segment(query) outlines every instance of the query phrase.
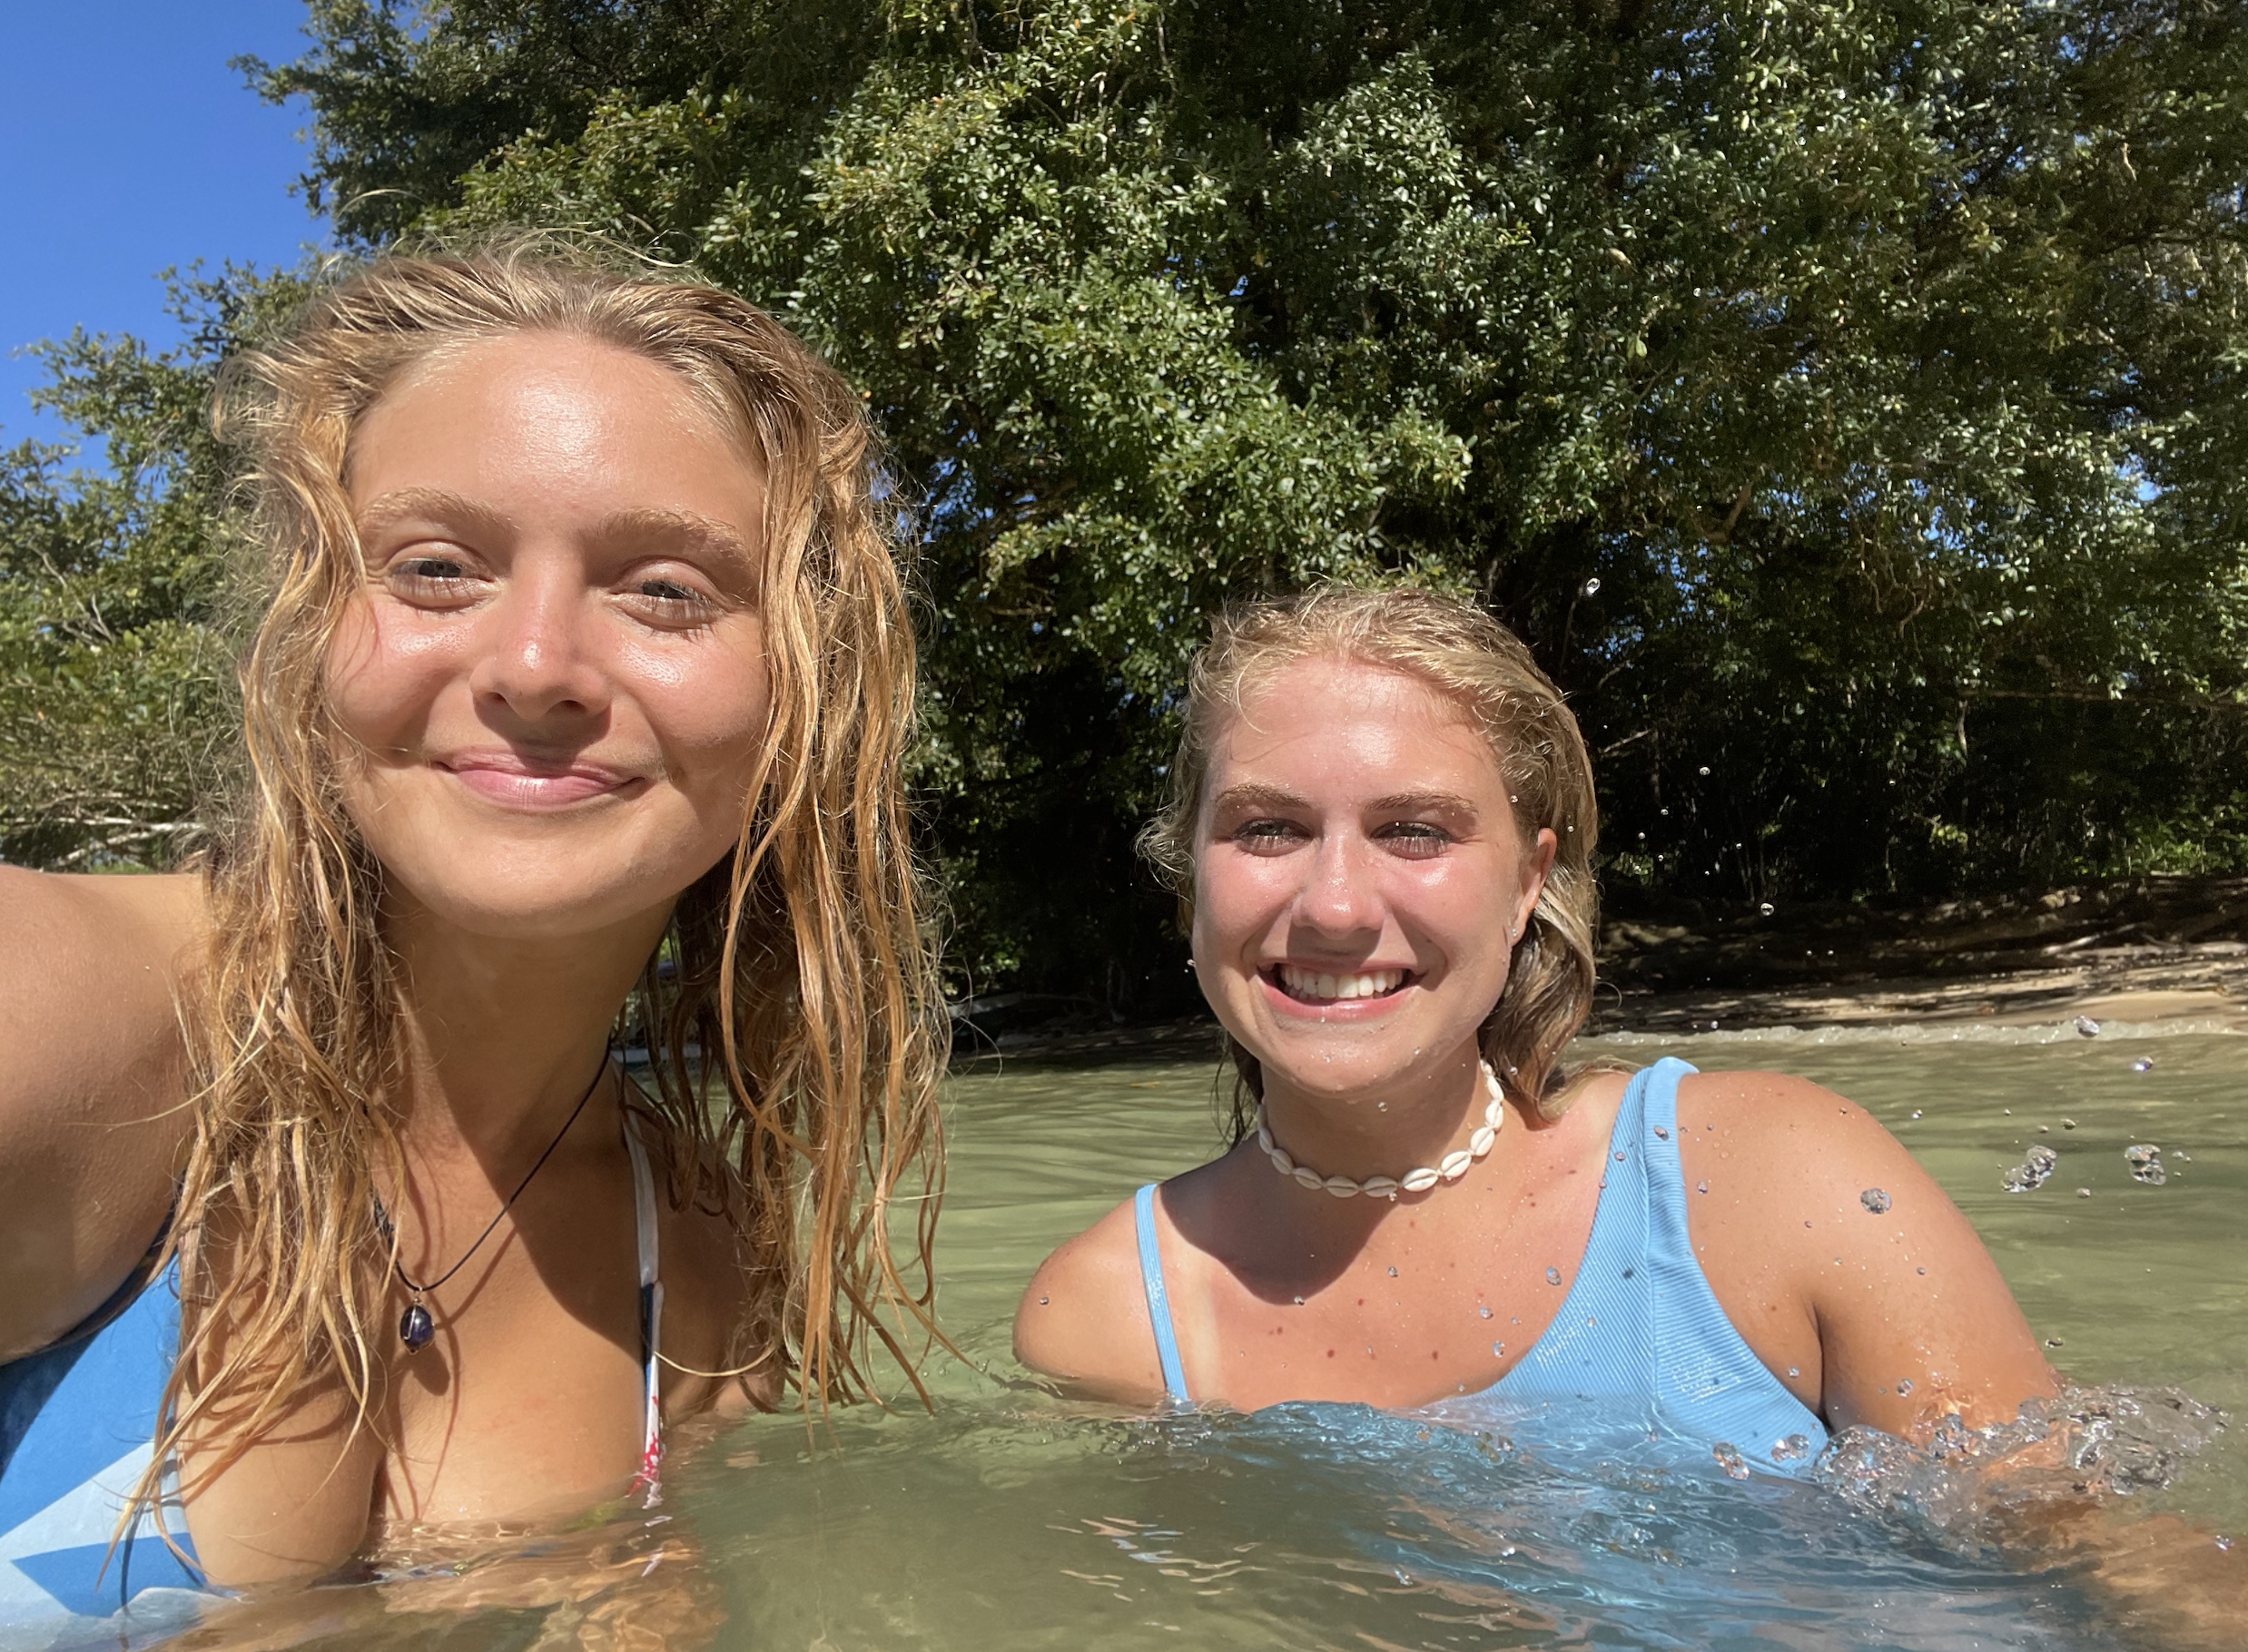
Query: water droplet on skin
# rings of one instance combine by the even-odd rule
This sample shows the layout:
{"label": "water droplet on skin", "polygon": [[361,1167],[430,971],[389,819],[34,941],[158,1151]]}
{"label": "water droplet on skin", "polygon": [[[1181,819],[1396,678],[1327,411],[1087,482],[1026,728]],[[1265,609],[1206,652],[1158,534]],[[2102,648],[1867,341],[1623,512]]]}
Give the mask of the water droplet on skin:
{"label": "water droplet on skin", "polygon": [[1709,1190],[1709,1185],[1706,1179],[1698,1182],[1698,1192],[1706,1195]]}
{"label": "water droplet on skin", "polygon": [[1394,1265],[1390,1265],[1387,1270],[1388,1276],[1395,1278],[1398,1276],[1398,1269]]}
{"label": "water droplet on skin", "polygon": [[1799,1378],[1799,1369],[1792,1365],[1788,1368],[1787,1375],[1790,1379]]}
{"label": "water droplet on skin", "polygon": [[1562,1276],[1558,1267],[1549,1266],[1544,1271],[1544,1275],[1549,1285],[1559,1285]]}
{"label": "water droplet on skin", "polygon": [[1048,1296],[1042,1294],[1039,1299],[1040,1305],[1049,1305],[1050,1300]]}
{"label": "water droplet on skin", "polygon": [[2101,1030],[2101,1024],[2091,1017],[2080,1016],[2074,1020],[2075,1030],[2082,1037],[2092,1037],[2098,1036]]}
{"label": "water droplet on skin", "polygon": [[1915,1385],[1911,1380],[1908,1379],[1899,1382],[1897,1386],[1897,1392],[1900,1397],[1908,1395],[1913,1391]]}
{"label": "water droplet on skin", "polygon": [[1304,1305],[1305,1298],[1299,1294],[1294,1296],[1293,1301],[1296,1305]]}
{"label": "water droplet on skin", "polygon": [[1493,1312],[1487,1305],[1478,1304],[1478,1316],[1484,1319],[1490,1319],[1493,1315]]}
{"label": "water droplet on skin", "polygon": [[1581,588],[1581,596],[1589,598],[1596,595],[1601,588],[1602,582],[1597,576],[1587,579]]}
{"label": "water droplet on skin", "polygon": [[1887,1213],[1891,1207],[1890,1196],[1880,1187],[1869,1187],[1860,1193],[1860,1205],[1870,1214],[1878,1214]]}
{"label": "water droplet on skin", "polygon": [[1504,1356],[1504,1345],[1503,1342],[1494,1341],[1492,1346],[1492,1351],[1494,1357]]}
{"label": "water droplet on skin", "polygon": [[2229,1551],[2233,1545],[2233,1540],[2229,1536],[2219,1534],[2213,1539],[2214,1546],[2222,1551]]}
{"label": "water droplet on skin", "polygon": [[1760,915],[1765,917],[1771,917],[1776,910],[1771,902],[1766,901],[1760,903],[1759,910]]}
{"label": "water droplet on skin", "polygon": [[1918,1266],[1916,1271],[1918,1274],[1925,1275],[1927,1272],[1926,1266]]}

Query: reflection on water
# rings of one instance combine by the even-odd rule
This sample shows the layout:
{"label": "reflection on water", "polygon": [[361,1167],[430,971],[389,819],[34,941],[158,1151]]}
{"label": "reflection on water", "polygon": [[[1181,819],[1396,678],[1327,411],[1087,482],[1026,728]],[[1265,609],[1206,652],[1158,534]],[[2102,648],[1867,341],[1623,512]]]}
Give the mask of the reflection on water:
{"label": "reflection on water", "polygon": [[[1311,1405],[1257,1414],[1135,1420],[1051,1398],[1011,1362],[1007,1332],[1017,1292],[1042,1254],[1149,1178],[1186,1167],[1215,1147],[1212,1065],[967,1075],[952,1086],[952,1170],[942,1237],[943,1316],[971,1362],[932,1370],[939,1412],[844,1413],[815,1452],[799,1419],[760,1419],[730,1431],[673,1478],[668,1525],[607,1537],[603,1564],[645,1590],[585,1585],[595,1560],[574,1561],[575,1605],[535,1606],[527,1556],[487,1575],[482,1607],[425,1579],[408,1603],[344,1611],[273,1639],[471,1647],[712,1641],[726,1647],[999,1648],[1187,1646],[1687,1648],[2096,1648],[2122,1645],[2095,1621],[2081,1570],[1980,1540],[1947,1462],[2022,1444],[1956,1436],[1913,1453],[1882,1439],[1846,1435],[1816,1481],[1790,1482],[1633,1453],[1628,1428],[1587,1427],[1571,1438]],[[2063,1019],[2042,1030],[1956,1026],[1595,1040],[1593,1049],[1639,1064],[1671,1049],[1703,1067],[1759,1067],[1807,1075],[1865,1104],[1908,1144],[1980,1228],[2056,1362],[2076,1383],[2133,1387],[2074,1399],[2091,1417],[2045,1471],[2111,1484],[2213,1531],[2248,1530],[2248,1447],[2166,1384],[2224,1408],[2248,1399],[2248,1091],[2238,1036],[2105,1025],[2091,1037]],[[2137,1176],[2127,1149],[2157,1147],[2165,1178]],[[2009,1192],[2008,1172],[2043,1162],[2036,1186]],[[238,1638],[214,1622],[206,1645]]]}

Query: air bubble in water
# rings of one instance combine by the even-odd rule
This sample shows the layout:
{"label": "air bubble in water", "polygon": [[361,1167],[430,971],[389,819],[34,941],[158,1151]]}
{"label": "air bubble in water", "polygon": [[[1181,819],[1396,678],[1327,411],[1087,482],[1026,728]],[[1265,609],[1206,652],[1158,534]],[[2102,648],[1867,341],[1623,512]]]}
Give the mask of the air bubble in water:
{"label": "air bubble in water", "polygon": [[1711,772],[1708,765],[1701,765],[1698,772],[1700,776],[1706,777],[1710,775]]}
{"label": "air bubble in water", "polygon": [[1712,1446],[1712,1456],[1729,1478],[1736,1480],[1747,1480],[1750,1473],[1737,1448],[1731,1442],[1720,1441]]}
{"label": "air bubble in water", "polygon": [[1557,1267],[1549,1265],[1544,1271],[1544,1275],[1549,1285],[1558,1285],[1561,1282],[1561,1273]]}
{"label": "air bubble in water", "polygon": [[1601,588],[1602,581],[1595,576],[1587,579],[1581,589],[1581,595],[1585,597],[1590,597],[1597,594]]}
{"label": "air bubble in water", "polygon": [[2035,1190],[2042,1186],[2052,1175],[2057,1162],[2057,1154],[2051,1148],[2038,1145],[2029,1147],[2023,1163],[2005,1172],[2001,1182],[2006,1192],[2018,1194]]}
{"label": "air bubble in water", "polygon": [[1879,1214],[1887,1213],[1891,1208],[1891,1199],[1885,1190],[1878,1187],[1870,1187],[1861,1191],[1860,1203],[1864,1209],[1871,1214]]}
{"label": "air bubble in water", "polygon": [[2080,1016],[2074,1020],[2075,1030],[2082,1037],[2090,1037],[2098,1036],[2101,1030],[2100,1022],[2089,1017]]}
{"label": "air bubble in water", "polygon": [[2125,1156],[2134,1180],[2151,1185],[2161,1185],[2166,1181],[2166,1175],[2159,1146],[2149,1144],[2139,1144],[2125,1147]]}

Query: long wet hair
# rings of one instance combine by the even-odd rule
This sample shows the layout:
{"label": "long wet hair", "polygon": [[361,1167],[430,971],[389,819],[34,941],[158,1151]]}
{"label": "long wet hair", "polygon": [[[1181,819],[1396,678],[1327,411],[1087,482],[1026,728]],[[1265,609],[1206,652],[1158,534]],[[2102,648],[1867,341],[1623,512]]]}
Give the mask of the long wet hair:
{"label": "long wet hair", "polygon": [[[1211,638],[1191,663],[1178,745],[1169,769],[1167,801],[1139,839],[1141,849],[1182,901],[1182,919],[1189,919],[1195,893],[1197,835],[1215,742],[1278,669],[1306,657],[1356,660],[1415,676],[1459,706],[1485,737],[1499,765],[1525,847],[1549,828],[1558,841],[1555,858],[1525,929],[1512,949],[1506,985],[1479,1029],[1480,1049],[1513,1098],[1543,1118],[1557,1117],[1567,1106],[1571,1074],[1557,1059],[1590,1012],[1593,986],[1598,892],[1590,869],[1599,825],[1590,759],[1573,714],[1522,642],[1485,612],[1469,603],[1416,589],[1325,585],[1300,595],[1230,605],[1214,619]],[[1227,1130],[1234,1142],[1248,1134],[1263,1077],[1257,1058],[1228,1035],[1225,1042],[1237,1075]]]}
{"label": "long wet hair", "polygon": [[[636,995],[652,1057],[654,1092],[636,1103],[658,1125],[671,1201],[725,1213],[737,1233],[750,1303],[729,1363],[762,1367],[813,1405],[873,1391],[871,1339],[880,1339],[910,1376],[932,1326],[930,1248],[942,1181],[935,979],[900,773],[912,719],[915,651],[902,587],[902,531],[858,396],[772,318],[731,293],[606,256],[523,239],[472,251],[382,256],[319,290],[287,337],[234,360],[213,414],[222,435],[246,450],[263,606],[240,667],[246,771],[233,819],[205,861],[212,932],[207,965],[184,1008],[195,1121],[169,1245],[182,1264],[180,1345],[144,1496],[187,1435],[210,1453],[189,1492],[222,1470],[315,1380],[340,1378],[366,1426],[380,1378],[371,1337],[385,1322],[391,1251],[374,1221],[376,1173],[401,1170],[394,1107],[405,1074],[403,984],[379,925],[384,875],[341,803],[338,770],[350,747],[322,696],[323,663],[364,575],[345,482],[355,430],[402,374],[439,354],[508,334],[547,332],[601,342],[669,369],[738,441],[766,482],[759,601],[773,703],[735,848],[684,893]],[[897,1200],[912,1201],[913,1257],[893,1255],[888,1221]]]}

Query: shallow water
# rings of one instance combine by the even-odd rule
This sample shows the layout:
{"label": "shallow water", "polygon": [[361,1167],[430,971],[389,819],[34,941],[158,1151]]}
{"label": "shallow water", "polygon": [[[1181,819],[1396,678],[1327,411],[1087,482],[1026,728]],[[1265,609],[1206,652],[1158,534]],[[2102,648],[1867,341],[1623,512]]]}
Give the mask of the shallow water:
{"label": "shallow water", "polygon": [[[951,1087],[952,1170],[941,1240],[943,1317],[971,1362],[932,1366],[939,1411],[840,1414],[830,1442],[810,1450],[801,1420],[758,1419],[705,1448],[672,1478],[666,1525],[630,1530],[604,1584],[567,1608],[509,1607],[503,1566],[475,1591],[494,1604],[465,1610],[472,1579],[393,1590],[384,1608],[334,1610],[277,1638],[345,1646],[685,1643],[708,1633],[718,1647],[944,1649],[1129,1647],[1762,1648],[2095,1648],[2118,1646],[2073,1571],[1940,1540],[1925,1523],[1819,1487],[1552,1451],[1349,1407],[1287,1408],[1253,1417],[1135,1420],[1050,1397],[1011,1362],[1008,1326],[1019,1291],[1040,1257],[1147,1179],[1184,1168],[1215,1149],[1211,1065],[974,1073]],[[1592,1047],[1639,1064],[1671,1050],[1703,1067],[1766,1067],[1809,1076],[1865,1104],[1903,1139],[1976,1222],[2063,1372],[2080,1383],[2174,1384],[2229,1410],[2248,1401],[2248,1040],[2213,1031],[2108,1028],[2091,1039],[2056,1028],[1967,1027],[1599,1039]],[[2223,1434],[2152,1499],[2216,1531],[2248,1529],[2248,1429]],[[2037,1143],[2059,1155],[2053,1176],[2034,1193],[2007,1194],[2001,1176]],[[2161,1186],[2134,1181],[2124,1148],[2158,1144],[2169,1174]]]}

